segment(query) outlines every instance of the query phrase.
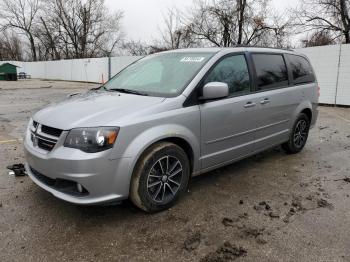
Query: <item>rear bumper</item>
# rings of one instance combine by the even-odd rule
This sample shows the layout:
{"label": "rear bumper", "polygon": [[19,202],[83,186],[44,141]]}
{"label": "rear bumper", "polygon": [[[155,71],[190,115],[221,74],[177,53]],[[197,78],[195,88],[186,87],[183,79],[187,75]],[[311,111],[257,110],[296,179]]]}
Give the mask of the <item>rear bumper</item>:
{"label": "rear bumper", "polygon": [[[122,200],[128,198],[131,175],[131,166],[132,158],[109,159],[110,154],[110,150],[93,154],[85,153],[79,150],[65,147],[58,145],[50,152],[45,153],[33,147],[30,140],[25,139],[24,144],[25,157],[27,162],[25,166],[27,173],[34,183],[58,198],[71,203],[85,205],[96,204]],[[80,194],[76,186],[78,182],[84,189],[84,194]],[[55,181],[60,181],[60,183],[55,183]]]}

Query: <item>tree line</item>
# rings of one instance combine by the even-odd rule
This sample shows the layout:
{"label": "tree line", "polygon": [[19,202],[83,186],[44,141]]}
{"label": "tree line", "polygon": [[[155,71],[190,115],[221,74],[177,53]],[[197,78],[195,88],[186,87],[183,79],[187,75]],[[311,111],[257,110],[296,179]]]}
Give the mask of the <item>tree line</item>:
{"label": "tree line", "polygon": [[180,48],[212,46],[219,47],[227,47],[240,45],[277,47],[282,48],[290,48],[294,47],[293,39],[298,35],[302,35],[301,45],[305,47],[341,43],[350,43],[350,0],[300,0],[296,7],[282,12],[275,9],[269,0],[195,0],[190,11],[184,12],[174,9],[169,9],[163,19],[159,38],[148,43],[141,41],[128,40],[122,29],[123,10],[117,10],[112,13],[108,10],[103,0],[0,0],[0,60],[28,60],[32,61],[100,57],[117,54],[144,55],[161,51]]}

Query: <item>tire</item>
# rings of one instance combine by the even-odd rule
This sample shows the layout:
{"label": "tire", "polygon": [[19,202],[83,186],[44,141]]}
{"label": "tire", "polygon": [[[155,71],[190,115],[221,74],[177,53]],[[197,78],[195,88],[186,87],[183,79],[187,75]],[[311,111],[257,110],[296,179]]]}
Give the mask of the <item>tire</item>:
{"label": "tire", "polygon": [[190,175],[190,164],[187,156],[183,149],[173,143],[165,142],[161,142],[152,146],[143,153],[136,165],[131,179],[130,198],[134,205],[147,212],[152,213],[162,211],[167,209],[174,205],[179,197],[187,188]]}
{"label": "tire", "polygon": [[289,140],[286,143],[282,144],[282,148],[289,154],[295,154],[300,152],[304,147],[307,141],[310,125],[310,121],[309,117],[305,114],[304,113],[300,113],[298,117],[293,126],[292,132],[291,132]]}

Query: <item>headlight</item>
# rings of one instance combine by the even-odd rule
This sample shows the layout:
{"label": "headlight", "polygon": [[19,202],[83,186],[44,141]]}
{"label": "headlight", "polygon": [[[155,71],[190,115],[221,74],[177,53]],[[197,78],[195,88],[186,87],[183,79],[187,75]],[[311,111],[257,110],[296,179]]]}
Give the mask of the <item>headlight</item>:
{"label": "headlight", "polygon": [[74,148],[79,149],[85,152],[92,153],[103,151],[112,148],[117,137],[119,131],[119,127],[98,127],[96,128],[79,128],[70,130],[65,140],[64,145],[66,147]]}

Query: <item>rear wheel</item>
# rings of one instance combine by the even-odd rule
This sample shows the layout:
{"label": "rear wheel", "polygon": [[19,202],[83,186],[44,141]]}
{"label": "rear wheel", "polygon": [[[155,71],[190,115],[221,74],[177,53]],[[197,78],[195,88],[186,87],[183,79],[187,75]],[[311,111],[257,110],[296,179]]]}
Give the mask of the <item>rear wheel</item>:
{"label": "rear wheel", "polygon": [[150,147],[150,148],[142,155],[137,164],[132,177],[130,193],[130,198],[135,205],[147,212],[156,212],[164,210],[172,206],[183,192],[186,190],[188,184],[190,173],[190,167],[188,158],[183,149],[174,144],[167,142],[163,142]]}
{"label": "rear wheel", "polygon": [[310,120],[306,114],[302,113],[300,113],[294,125],[289,139],[286,143],[282,144],[282,148],[288,153],[293,154],[300,152],[304,147],[306,143],[308,137],[310,125]]}

